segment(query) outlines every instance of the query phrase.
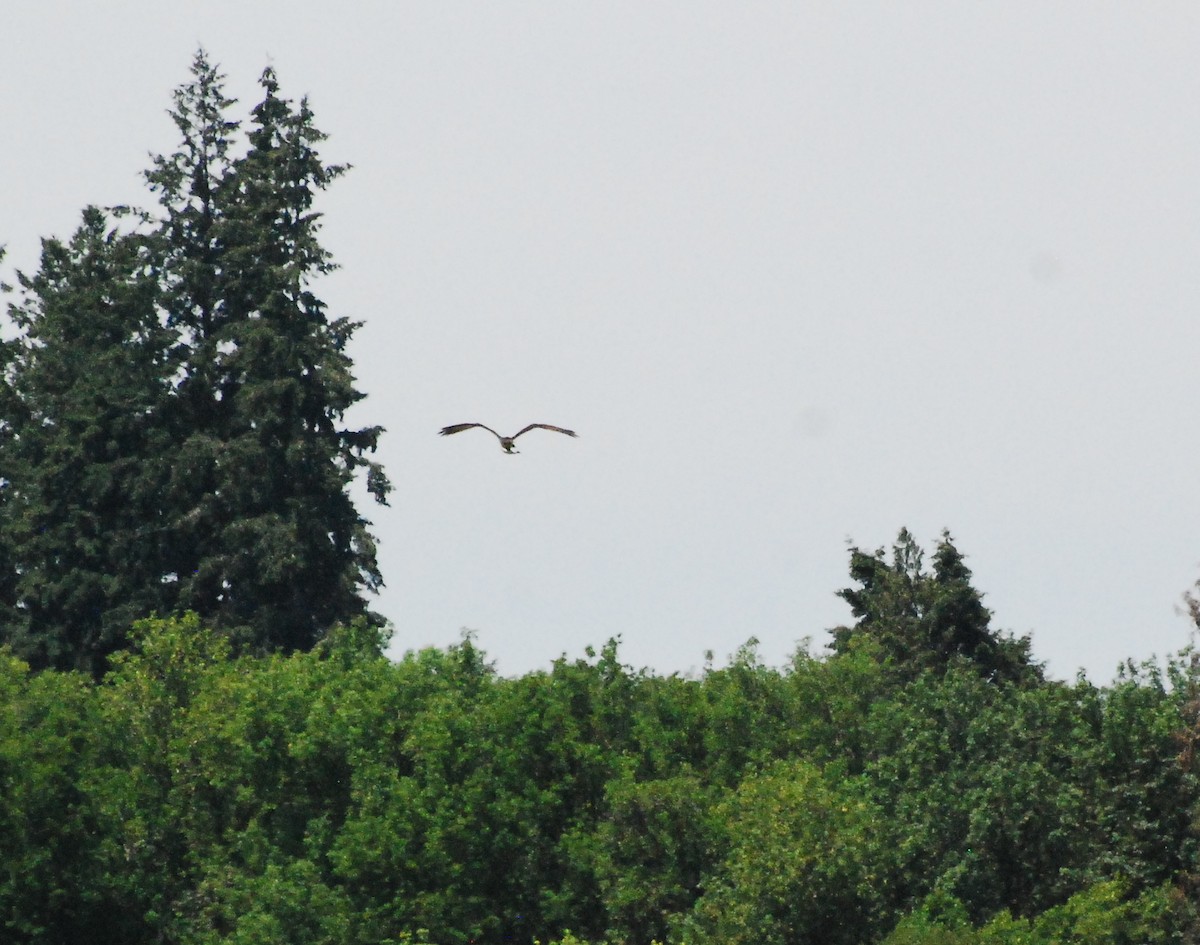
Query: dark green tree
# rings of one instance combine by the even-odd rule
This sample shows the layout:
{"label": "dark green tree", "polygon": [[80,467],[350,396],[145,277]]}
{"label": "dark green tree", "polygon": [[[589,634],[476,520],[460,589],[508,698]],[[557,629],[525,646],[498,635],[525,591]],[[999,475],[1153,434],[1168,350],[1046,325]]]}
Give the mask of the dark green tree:
{"label": "dark green tree", "polygon": [[261,77],[264,99],[253,111],[246,153],[233,157],[230,139],[239,127],[228,118],[221,76],[201,52],[193,62],[193,81],[178,90],[172,115],[184,139],[176,153],[157,159],[148,179],[164,211],[160,237],[168,323],[181,333],[180,376],[171,418],[176,460],[169,489],[171,552],[163,570],[168,581],[177,584],[178,604],[225,628],[250,628],[250,642],[259,649],[309,648],[332,624],[366,614],[363,592],[381,586],[373,539],[346,490],[360,469],[375,500],[385,502],[390,486],[380,466],[366,458],[375,448],[382,428],[347,429],[342,424],[345,412],[365,395],[356,389],[346,347],[359,323],[330,316],[311,283],[335,267],[318,240],[320,215],[313,210],[314,199],[346,168],[322,163],[316,148],[323,138],[305,101],[296,106],[279,96],[276,78],[269,68]]}
{"label": "dark green tree", "polygon": [[859,587],[844,589],[837,594],[850,604],[856,624],[833,629],[833,650],[840,655],[850,651],[856,638],[867,637],[877,643],[879,655],[905,680],[927,670],[942,670],[956,660],[966,660],[987,678],[995,681],[1040,680],[1040,668],[1031,660],[1028,638],[1015,639],[990,628],[991,614],[971,583],[971,572],[946,531],[935,549],[932,573],[923,568],[923,552],[907,529],[901,529],[889,563],[882,548],[871,555],[851,547],[850,574]]}
{"label": "dark green tree", "polygon": [[19,277],[24,296],[8,312],[20,335],[6,344],[2,397],[4,422],[0,447],[6,487],[0,509],[0,537],[8,559],[2,587],[6,612],[3,639],[35,667],[54,666],[100,671],[108,654],[122,645],[132,620],[165,604],[157,559],[162,546],[157,507],[168,444],[161,422],[170,384],[165,375],[173,334],[158,321],[153,259],[146,239],[119,232],[108,214],[90,207],[71,241],[45,240],[37,274]]}

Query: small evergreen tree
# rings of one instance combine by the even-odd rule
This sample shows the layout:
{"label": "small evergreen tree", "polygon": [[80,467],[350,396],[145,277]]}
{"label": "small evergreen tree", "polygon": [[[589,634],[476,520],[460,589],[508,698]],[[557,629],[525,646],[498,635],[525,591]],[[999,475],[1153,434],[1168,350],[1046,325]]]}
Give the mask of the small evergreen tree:
{"label": "small evergreen tree", "polygon": [[975,665],[986,678],[997,680],[1041,679],[1040,671],[1030,658],[1028,638],[1014,639],[990,629],[991,612],[983,606],[981,594],[970,584],[971,572],[945,530],[935,550],[932,574],[923,568],[923,552],[907,529],[901,529],[889,563],[882,548],[871,555],[851,547],[850,575],[860,586],[839,591],[837,595],[849,603],[857,623],[832,630],[834,652],[847,653],[857,638],[866,637],[874,641],[882,658],[906,680],[928,669],[944,669],[952,660],[963,659]]}

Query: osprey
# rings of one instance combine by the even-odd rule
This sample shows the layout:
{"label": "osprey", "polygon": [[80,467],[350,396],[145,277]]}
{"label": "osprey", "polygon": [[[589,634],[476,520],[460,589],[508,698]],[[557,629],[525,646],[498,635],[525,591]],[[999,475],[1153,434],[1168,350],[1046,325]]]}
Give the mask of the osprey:
{"label": "osprey", "polygon": [[530,430],[537,428],[546,429],[573,437],[578,436],[574,431],[542,423],[533,423],[528,425],[511,437],[502,436],[482,423],[463,423],[444,427],[439,432],[440,437],[461,432],[468,429],[478,427],[486,430],[496,436],[505,452],[510,453],[519,452],[514,449],[514,443],[517,438]]}

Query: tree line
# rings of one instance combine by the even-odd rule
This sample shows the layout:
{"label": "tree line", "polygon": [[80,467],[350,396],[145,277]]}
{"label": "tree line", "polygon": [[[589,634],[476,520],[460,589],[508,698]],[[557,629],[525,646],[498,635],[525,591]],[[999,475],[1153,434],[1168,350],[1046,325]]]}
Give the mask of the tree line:
{"label": "tree line", "polygon": [[233,120],[220,73],[201,52],[171,109],[181,143],[145,172],[157,209],[88,208],[70,240],[45,239],[37,272],[21,275],[0,354],[0,935],[10,943],[453,945],[482,942],[731,945],[1023,945],[1200,942],[1197,747],[1200,743],[1200,665],[1191,654],[1122,668],[1111,685],[1048,680],[1025,639],[998,631],[949,532],[927,554],[906,530],[889,549],[850,549],[849,624],[832,630],[828,651],[802,646],[783,667],[765,665],[752,638],[725,665],[668,677],[622,663],[619,640],[520,677],[499,676],[474,639],[384,659],[388,630],[366,603],[380,579],[371,531],[346,491],[356,474],[385,502],[389,481],[371,457],[381,428],[346,428],[344,414],[359,399],[346,349],[357,323],[328,314],[312,283],[334,265],[319,243],[315,199],[345,168],[319,159],[320,134],[306,103],[284,99],[270,69],[248,124]]}
{"label": "tree line", "polygon": [[[337,628],[307,652],[232,655],[230,640],[191,616],[141,621],[101,682],[78,672],[34,671],[10,653],[0,658],[0,781],[0,923],[13,943],[321,943],[325,945],[494,942],[901,945],[1191,942],[1197,940],[1198,666],[1189,656],[1123,669],[1112,684],[1047,681],[1034,671],[1005,679],[971,656],[949,651],[937,666],[903,663],[865,618],[841,629],[835,654],[802,648],[781,668],[763,664],[751,640],[729,662],[689,677],[636,670],[620,661],[619,642],[518,677],[501,677],[469,635],[456,645],[383,658],[386,633],[364,620]],[[945,583],[918,569],[912,598],[937,598]],[[919,634],[933,632],[938,618],[927,612],[910,625]],[[879,558],[898,581],[906,572]]]}

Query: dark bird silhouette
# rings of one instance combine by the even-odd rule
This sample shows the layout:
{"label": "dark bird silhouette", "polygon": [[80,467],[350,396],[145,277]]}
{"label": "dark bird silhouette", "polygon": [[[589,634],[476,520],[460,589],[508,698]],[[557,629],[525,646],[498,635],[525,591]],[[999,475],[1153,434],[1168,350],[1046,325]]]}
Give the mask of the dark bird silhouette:
{"label": "dark bird silhouette", "polygon": [[496,436],[505,452],[510,453],[518,452],[514,448],[516,438],[533,429],[539,428],[561,433],[573,437],[578,436],[574,431],[563,428],[542,423],[535,423],[529,424],[511,437],[502,436],[482,423],[462,423],[444,427],[439,431],[439,435],[444,436],[461,432],[465,430],[477,427],[484,429]]}

